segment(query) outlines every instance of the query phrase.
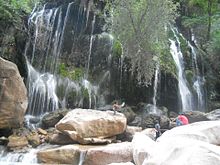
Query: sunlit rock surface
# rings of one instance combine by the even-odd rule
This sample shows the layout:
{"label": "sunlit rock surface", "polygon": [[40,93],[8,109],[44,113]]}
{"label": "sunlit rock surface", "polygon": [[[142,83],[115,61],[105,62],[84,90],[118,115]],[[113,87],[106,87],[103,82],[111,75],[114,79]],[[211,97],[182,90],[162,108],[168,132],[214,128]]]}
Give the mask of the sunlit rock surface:
{"label": "sunlit rock surface", "polygon": [[12,135],[8,137],[9,141],[7,145],[7,146],[9,150],[13,150],[20,149],[26,146],[28,146],[28,141],[26,137],[24,136],[23,136]]}
{"label": "sunlit rock surface", "polygon": [[68,145],[60,147],[54,147],[50,149],[46,149],[38,152],[37,155],[38,160],[42,163],[57,164],[69,164],[78,165],[81,163],[84,165],[106,165],[112,163],[131,162],[132,160],[132,147],[131,143],[127,142],[123,142],[125,143],[120,143],[105,145],[76,145],[78,144],[72,145]]}
{"label": "sunlit rock surface", "polygon": [[67,164],[78,165],[80,156],[80,150],[79,146],[69,145],[65,145],[67,146],[58,147],[50,149],[43,150],[38,152],[37,155],[38,160],[42,163],[55,164]]}
{"label": "sunlit rock surface", "polygon": [[151,156],[151,152],[152,148],[154,148],[156,142],[142,132],[143,133],[136,133],[132,141],[133,149],[133,159],[135,163],[135,165],[142,165],[143,161]]}
{"label": "sunlit rock surface", "polygon": [[[162,164],[165,165],[177,165],[175,164],[182,165],[190,164],[207,165],[218,165],[220,161],[220,146],[219,148],[220,140],[220,133],[219,135],[220,127],[220,121],[205,121],[203,122],[199,122],[183,126],[177,127],[166,132],[155,142],[149,139],[146,141],[147,138],[142,138],[145,136],[140,134],[135,134],[133,141],[134,146],[133,153],[134,160],[136,165],[142,164],[143,165],[151,165],[149,164],[158,165]],[[145,157],[143,162],[143,156]],[[142,146],[140,143],[141,140]]]}
{"label": "sunlit rock surface", "polygon": [[147,136],[153,140],[155,140],[156,135],[156,131],[155,128],[146,128],[148,129],[144,129],[141,133]]}
{"label": "sunlit rock surface", "polygon": [[[124,132],[126,128],[126,119],[124,115],[120,113],[116,113],[116,115],[114,115],[112,111],[106,111],[104,112],[95,110],[87,109],[75,109],[71,111],[55,125],[56,129],[67,135],[74,140],[77,141],[82,144],[96,143],[103,143],[105,142],[104,138],[110,138],[118,134],[120,134]],[[109,142],[109,139],[106,141]]]}
{"label": "sunlit rock surface", "polygon": [[107,165],[135,165],[133,163],[129,162],[125,163],[112,163]]}
{"label": "sunlit rock surface", "polygon": [[124,143],[111,144],[101,147],[93,148],[88,150],[86,155],[85,160],[83,165],[106,165],[112,163],[114,163],[131,162],[133,158],[132,157],[132,144],[129,142],[122,142]]}
{"label": "sunlit rock surface", "polygon": [[205,121],[201,122],[198,122],[183,126],[175,128],[165,132],[158,140],[160,142],[162,142],[170,138],[187,138],[189,139],[200,140],[211,144],[220,145],[220,133],[219,135],[220,127],[220,121]]}
{"label": "sunlit rock surface", "polygon": [[0,57],[0,128],[15,128],[20,127],[24,119],[24,115],[26,111],[28,102],[27,97],[27,91],[23,81],[20,75],[17,67],[14,63],[7,61]]}
{"label": "sunlit rock surface", "polygon": [[162,143],[155,146],[151,152],[151,157],[147,158],[144,162],[143,165],[155,164],[156,165],[162,164],[165,165],[176,165],[174,164],[183,165],[190,164],[195,165],[193,164],[204,165],[215,165],[219,164],[220,160],[220,147],[211,144],[196,140],[183,138],[176,139],[174,138],[170,138],[169,140],[165,141]]}

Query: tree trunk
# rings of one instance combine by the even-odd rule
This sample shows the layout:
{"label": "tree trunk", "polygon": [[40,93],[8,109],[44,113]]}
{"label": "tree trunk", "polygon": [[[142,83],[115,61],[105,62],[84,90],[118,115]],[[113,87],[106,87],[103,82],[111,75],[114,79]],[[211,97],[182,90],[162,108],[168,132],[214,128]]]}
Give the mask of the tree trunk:
{"label": "tree trunk", "polygon": [[208,23],[207,36],[207,41],[209,41],[210,39],[211,23],[212,9],[211,11],[212,7],[212,0],[208,0]]}

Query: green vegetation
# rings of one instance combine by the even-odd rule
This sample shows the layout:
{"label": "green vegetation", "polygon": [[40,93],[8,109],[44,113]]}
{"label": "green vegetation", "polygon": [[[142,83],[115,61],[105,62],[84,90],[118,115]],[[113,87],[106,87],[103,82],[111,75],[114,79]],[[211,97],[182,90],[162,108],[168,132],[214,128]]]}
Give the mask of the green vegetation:
{"label": "green vegetation", "polygon": [[212,93],[216,93],[216,90],[220,84],[220,67],[219,69],[220,62],[220,58],[219,54],[220,50],[220,1],[218,0],[182,0],[178,0],[180,3],[180,10],[181,16],[180,14],[181,25],[187,33],[186,32],[186,36],[190,36],[194,35],[197,42],[197,46],[200,51],[201,58],[202,58],[204,63],[207,88],[209,98],[214,98]]}
{"label": "green vegetation", "polygon": [[5,26],[11,24],[11,26],[15,26],[15,27],[19,28],[18,26],[23,20],[21,19],[29,14],[27,13],[30,13],[34,5],[37,1],[38,0],[0,0],[0,24]]}
{"label": "green vegetation", "polygon": [[89,92],[87,88],[82,87],[81,89],[82,95],[84,99],[89,99]]}
{"label": "green vegetation", "polygon": [[22,32],[24,29],[24,24],[25,20],[31,11],[34,5],[38,0],[0,0],[0,52],[1,56],[9,60],[14,61],[14,62],[19,60],[18,59],[14,60],[16,54],[15,49],[15,41],[18,36],[22,36]]}
{"label": "green vegetation", "polygon": [[173,58],[170,53],[170,49],[168,48],[164,50],[161,54],[159,61],[161,70],[165,73],[169,73],[170,74],[174,77],[178,77],[177,76],[176,66],[175,66]]}
{"label": "green vegetation", "polygon": [[122,44],[121,44],[119,40],[115,40],[113,44],[112,53],[113,51],[113,56],[118,57],[120,58],[123,52]]}
{"label": "green vegetation", "polygon": [[81,68],[72,68],[74,69],[67,68],[67,66],[63,63],[62,63],[59,65],[58,72],[62,77],[68,77],[69,79],[77,81],[81,79],[84,74],[83,69]]}
{"label": "green vegetation", "polygon": [[181,12],[182,10],[181,16],[182,14],[183,25],[187,28],[191,28],[193,31],[197,36],[197,37],[202,44],[204,44],[211,39],[212,27],[214,23],[216,18],[219,18],[219,6],[220,2],[217,0],[190,0],[186,1],[181,1],[181,5],[182,7]]}
{"label": "green vegetation", "polygon": [[114,34],[121,43],[122,44],[124,56],[131,59],[131,71],[136,74],[135,76],[138,81],[147,84],[151,82],[151,79],[154,73],[154,69],[158,60],[153,60],[155,56],[160,57],[167,48],[169,47],[168,42],[168,36],[166,32],[166,28],[171,21],[173,21],[176,15],[177,4],[173,4],[171,0],[153,0],[155,1],[147,0],[140,0],[136,1],[132,0],[115,0],[112,5],[113,11],[111,14],[113,15],[113,25],[112,29]]}

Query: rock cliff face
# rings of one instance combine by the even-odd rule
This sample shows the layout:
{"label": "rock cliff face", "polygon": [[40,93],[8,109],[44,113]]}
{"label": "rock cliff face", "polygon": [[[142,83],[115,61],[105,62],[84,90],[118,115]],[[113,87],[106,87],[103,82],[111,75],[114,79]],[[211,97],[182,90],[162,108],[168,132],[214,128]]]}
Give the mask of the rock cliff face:
{"label": "rock cliff face", "polygon": [[22,125],[28,102],[26,88],[15,64],[11,62],[7,61],[0,57],[0,129],[7,128],[16,128]]}

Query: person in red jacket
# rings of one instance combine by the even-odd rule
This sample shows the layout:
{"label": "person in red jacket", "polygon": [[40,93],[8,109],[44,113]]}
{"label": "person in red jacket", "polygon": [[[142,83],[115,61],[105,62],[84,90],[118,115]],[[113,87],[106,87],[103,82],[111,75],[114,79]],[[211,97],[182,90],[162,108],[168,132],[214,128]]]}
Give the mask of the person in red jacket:
{"label": "person in red jacket", "polygon": [[178,126],[182,125],[186,125],[189,124],[188,118],[184,115],[182,113],[180,116],[179,114],[176,120],[176,125]]}

